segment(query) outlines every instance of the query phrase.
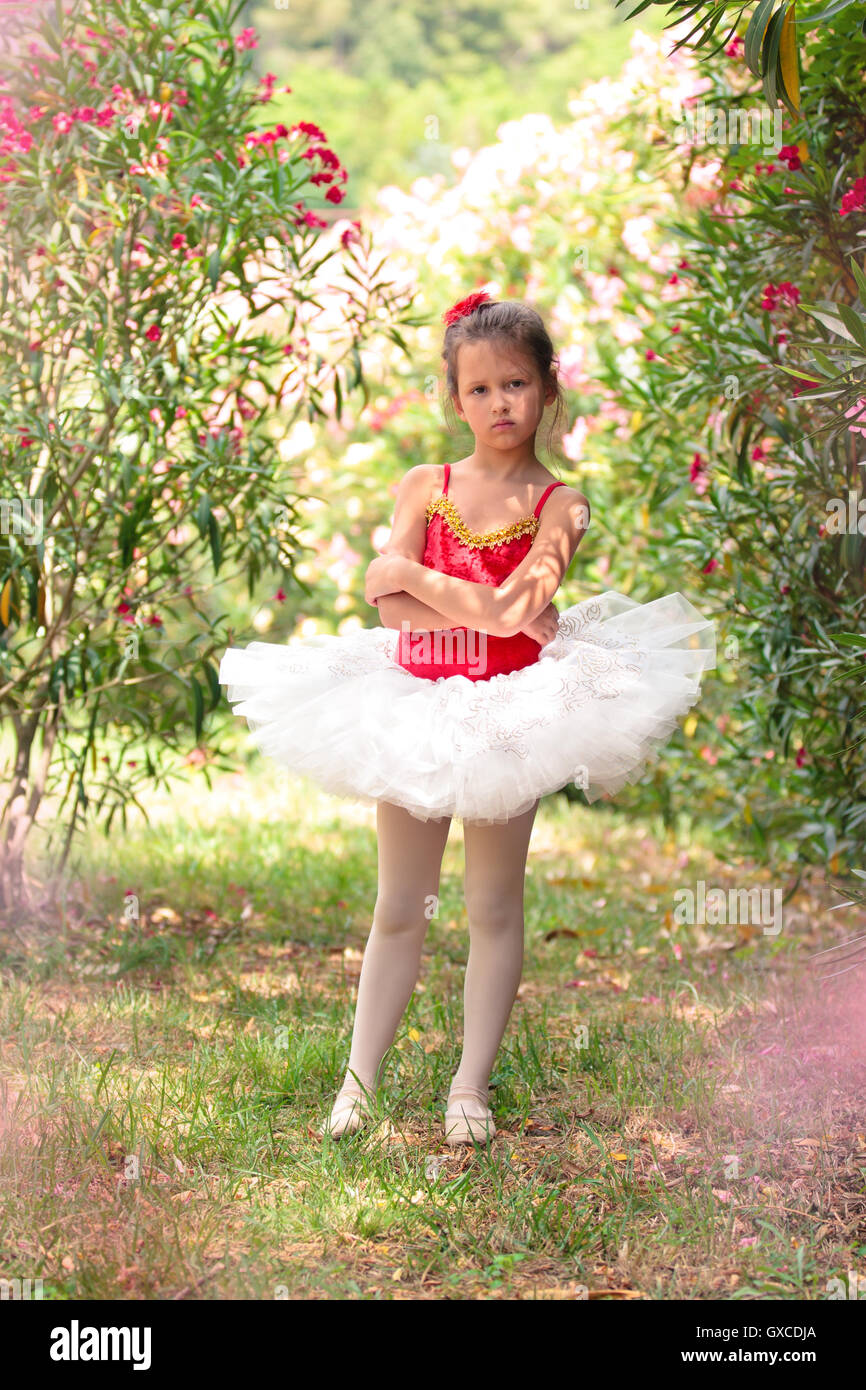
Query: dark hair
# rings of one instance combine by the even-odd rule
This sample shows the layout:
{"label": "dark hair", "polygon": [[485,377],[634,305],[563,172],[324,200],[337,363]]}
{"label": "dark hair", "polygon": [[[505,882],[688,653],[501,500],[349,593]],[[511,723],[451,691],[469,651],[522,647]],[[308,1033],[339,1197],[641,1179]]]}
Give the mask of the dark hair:
{"label": "dark hair", "polygon": [[442,355],[446,370],[446,391],[445,414],[450,405],[453,414],[453,397],[458,395],[457,369],[458,349],[464,343],[497,340],[524,353],[532,360],[545,386],[549,383],[556,391],[555,411],[547,432],[547,451],[553,455],[552,441],[561,415],[565,412],[565,400],[558,374],[558,360],[551,340],[541,316],[535,308],[522,300],[484,301],[471,312],[447,327],[444,337]]}

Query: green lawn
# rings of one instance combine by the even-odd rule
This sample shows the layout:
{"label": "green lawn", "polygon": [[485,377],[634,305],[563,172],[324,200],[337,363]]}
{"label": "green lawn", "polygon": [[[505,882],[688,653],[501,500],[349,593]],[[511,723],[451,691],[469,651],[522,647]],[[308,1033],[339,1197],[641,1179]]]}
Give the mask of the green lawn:
{"label": "green lawn", "polygon": [[[866,1266],[863,970],[822,986],[804,955],[857,930],[857,918],[824,910],[839,898],[818,884],[800,886],[778,938],[753,927],[677,926],[671,919],[672,891],[680,885],[774,884],[770,872],[740,864],[735,876],[706,845],[679,846],[616,808],[592,811],[552,798],[541,804],[530,853],[525,975],[492,1080],[496,1135],[490,1151],[446,1147],[441,1134],[445,1093],[459,1056],[467,930],[462,898],[461,826],[454,824],[444,863],[439,916],[431,922],[421,978],[389,1058],[380,1123],[338,1142],[316,1137],[347,1064],[355,987],[376,890],[375,812],[337,801],[256,761],[249,770],[155,798],[152,826],[87,839],[76,885],[54,919],[7,921],[0,936],[2,1264],[4,1277],[43,1278],[45,1298],[828,1298],[828,1280]],[[139,919],[124,917],[127,889],[138,897]]]}

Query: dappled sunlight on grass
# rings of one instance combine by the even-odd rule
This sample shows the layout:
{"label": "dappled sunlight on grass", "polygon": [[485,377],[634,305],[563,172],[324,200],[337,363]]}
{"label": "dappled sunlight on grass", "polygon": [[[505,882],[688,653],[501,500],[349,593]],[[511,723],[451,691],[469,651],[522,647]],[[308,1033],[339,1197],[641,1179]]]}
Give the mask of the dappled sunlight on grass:
{"label": "dappled sunlight on grass", "polygon": [[[154,821],[108,843],[95,831],[83,844],[75,881],[54,917],[3,926],[0,1079],[5,1245],[20,1276],[42,1277],[51,1297],[194,1297],[521,1298],[826,1297],[827,1280],[862,1262],[866,1143],[858,1110],[864,1076],[859,979],[824,995],[802,958],[840,932],[821,885],[805,881],[788,903],[784,931],[774,937],[752,923],[676,922],[673,893],[700,877],[713,884],[774,882],[766,867],[719,863],[709,847],[674,839],[614,808],[586,809],[550,797],[539,812],[530,852],[524,977],[491,1081],[497,1135],[489,1152],[443,1144],[443,1101],[459,1055],[468,931],[463,902],[461,828],[455,822],[444,858],[439,911],[425,941],[419,982],[388,1058],[375,1121],[338,1143],[317,1135],[347,1062],[358,976],[376,892],[375,807],[365,817],[262,768],[177,794]],[[125,916],[126,888],[136,896],[137,917]]]}

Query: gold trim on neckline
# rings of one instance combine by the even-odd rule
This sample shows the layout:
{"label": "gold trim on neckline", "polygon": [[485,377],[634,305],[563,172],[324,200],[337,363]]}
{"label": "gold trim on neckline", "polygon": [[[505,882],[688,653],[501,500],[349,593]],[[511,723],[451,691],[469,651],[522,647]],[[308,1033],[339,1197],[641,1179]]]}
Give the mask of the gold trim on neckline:
{"label": "gold trim on neckline", "polygon": [[487,547],[500,544],[525,534],[536,536],[540,523],[537,515],[522,518],[508,525],[491,532],[481,534],[472,532],[467,528],[451,499],[443,494],[429,503],[426,510],[428,524],[435,513],[441,514],[449,528],[463,544],[473,548]]}

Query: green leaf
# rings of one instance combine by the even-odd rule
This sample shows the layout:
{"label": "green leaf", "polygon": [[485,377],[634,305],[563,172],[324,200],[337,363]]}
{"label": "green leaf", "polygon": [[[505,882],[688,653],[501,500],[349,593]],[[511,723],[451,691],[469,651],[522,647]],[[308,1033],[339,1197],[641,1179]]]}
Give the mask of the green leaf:
{"label": "green leaf", "polygon": [[204,697],[202,687],[200,683],[193,674],[190,678],[194,708],[194,735],[197,742],[200,738],[203,726],[204,714]]}
{"label": "green leaf", "polygon": [[779,58],[782,30],[787,6],[783,6],[774,13],[767,27],[762,48],[763,88],[771,107],[775,108],[777,104],[777,80],[780,75]]}
{"label": "green leaf", "polygon": [[850,267],[858,286],[862,304],[866,309],[866,275],[865,275],[854,257],[854,253],[852,253]]}
{"label": "green leaf", "polygon": [[838,310],[841,318],[856,342],[866,350],[866,327],[862,318],[847,304],[839,303]]}
{"label": "green leaf", "polygon": [[761,0],[749,23],[745,36],[744,55],[748,66],[757,78],[761,76],[761,70],[760,57],[765,33],[775,0]]}
{"label": "green leaf", "polygon": [[810,28],[832,17],[846,9],[852,4],[861,2],[858,0],[834,0],[834,2],[824,11],[816,15],[808,15],[796,21],[799,25],[808,24]]}
{"label": "green leaf", "polygon": [[215,574],[219,569],[221,561],[221,537],[219,525],[216,517],[210,512],[208,522],[208,528],[211,552]]}
{"label": "green leaf", "polygon": [[856,341],[850,333],[835,315],[818,309],[814,306],[801,302],[799,306],[801,310],[820,322],[831,331],[853,343]]}
{"label": "green leaf", "polygon": [[195,512],[195,516],[200,535],[203,539],[208,530],[211,513],[211,503],[208,494],[204,493],[201,497]]}
{"label": "green leaf", "polygon": [[218,676],[218,671],[210,661],[203,659],[202,666],[209,687],[211,698],[211,708],[216,709],[222,699],[222,690]]}

